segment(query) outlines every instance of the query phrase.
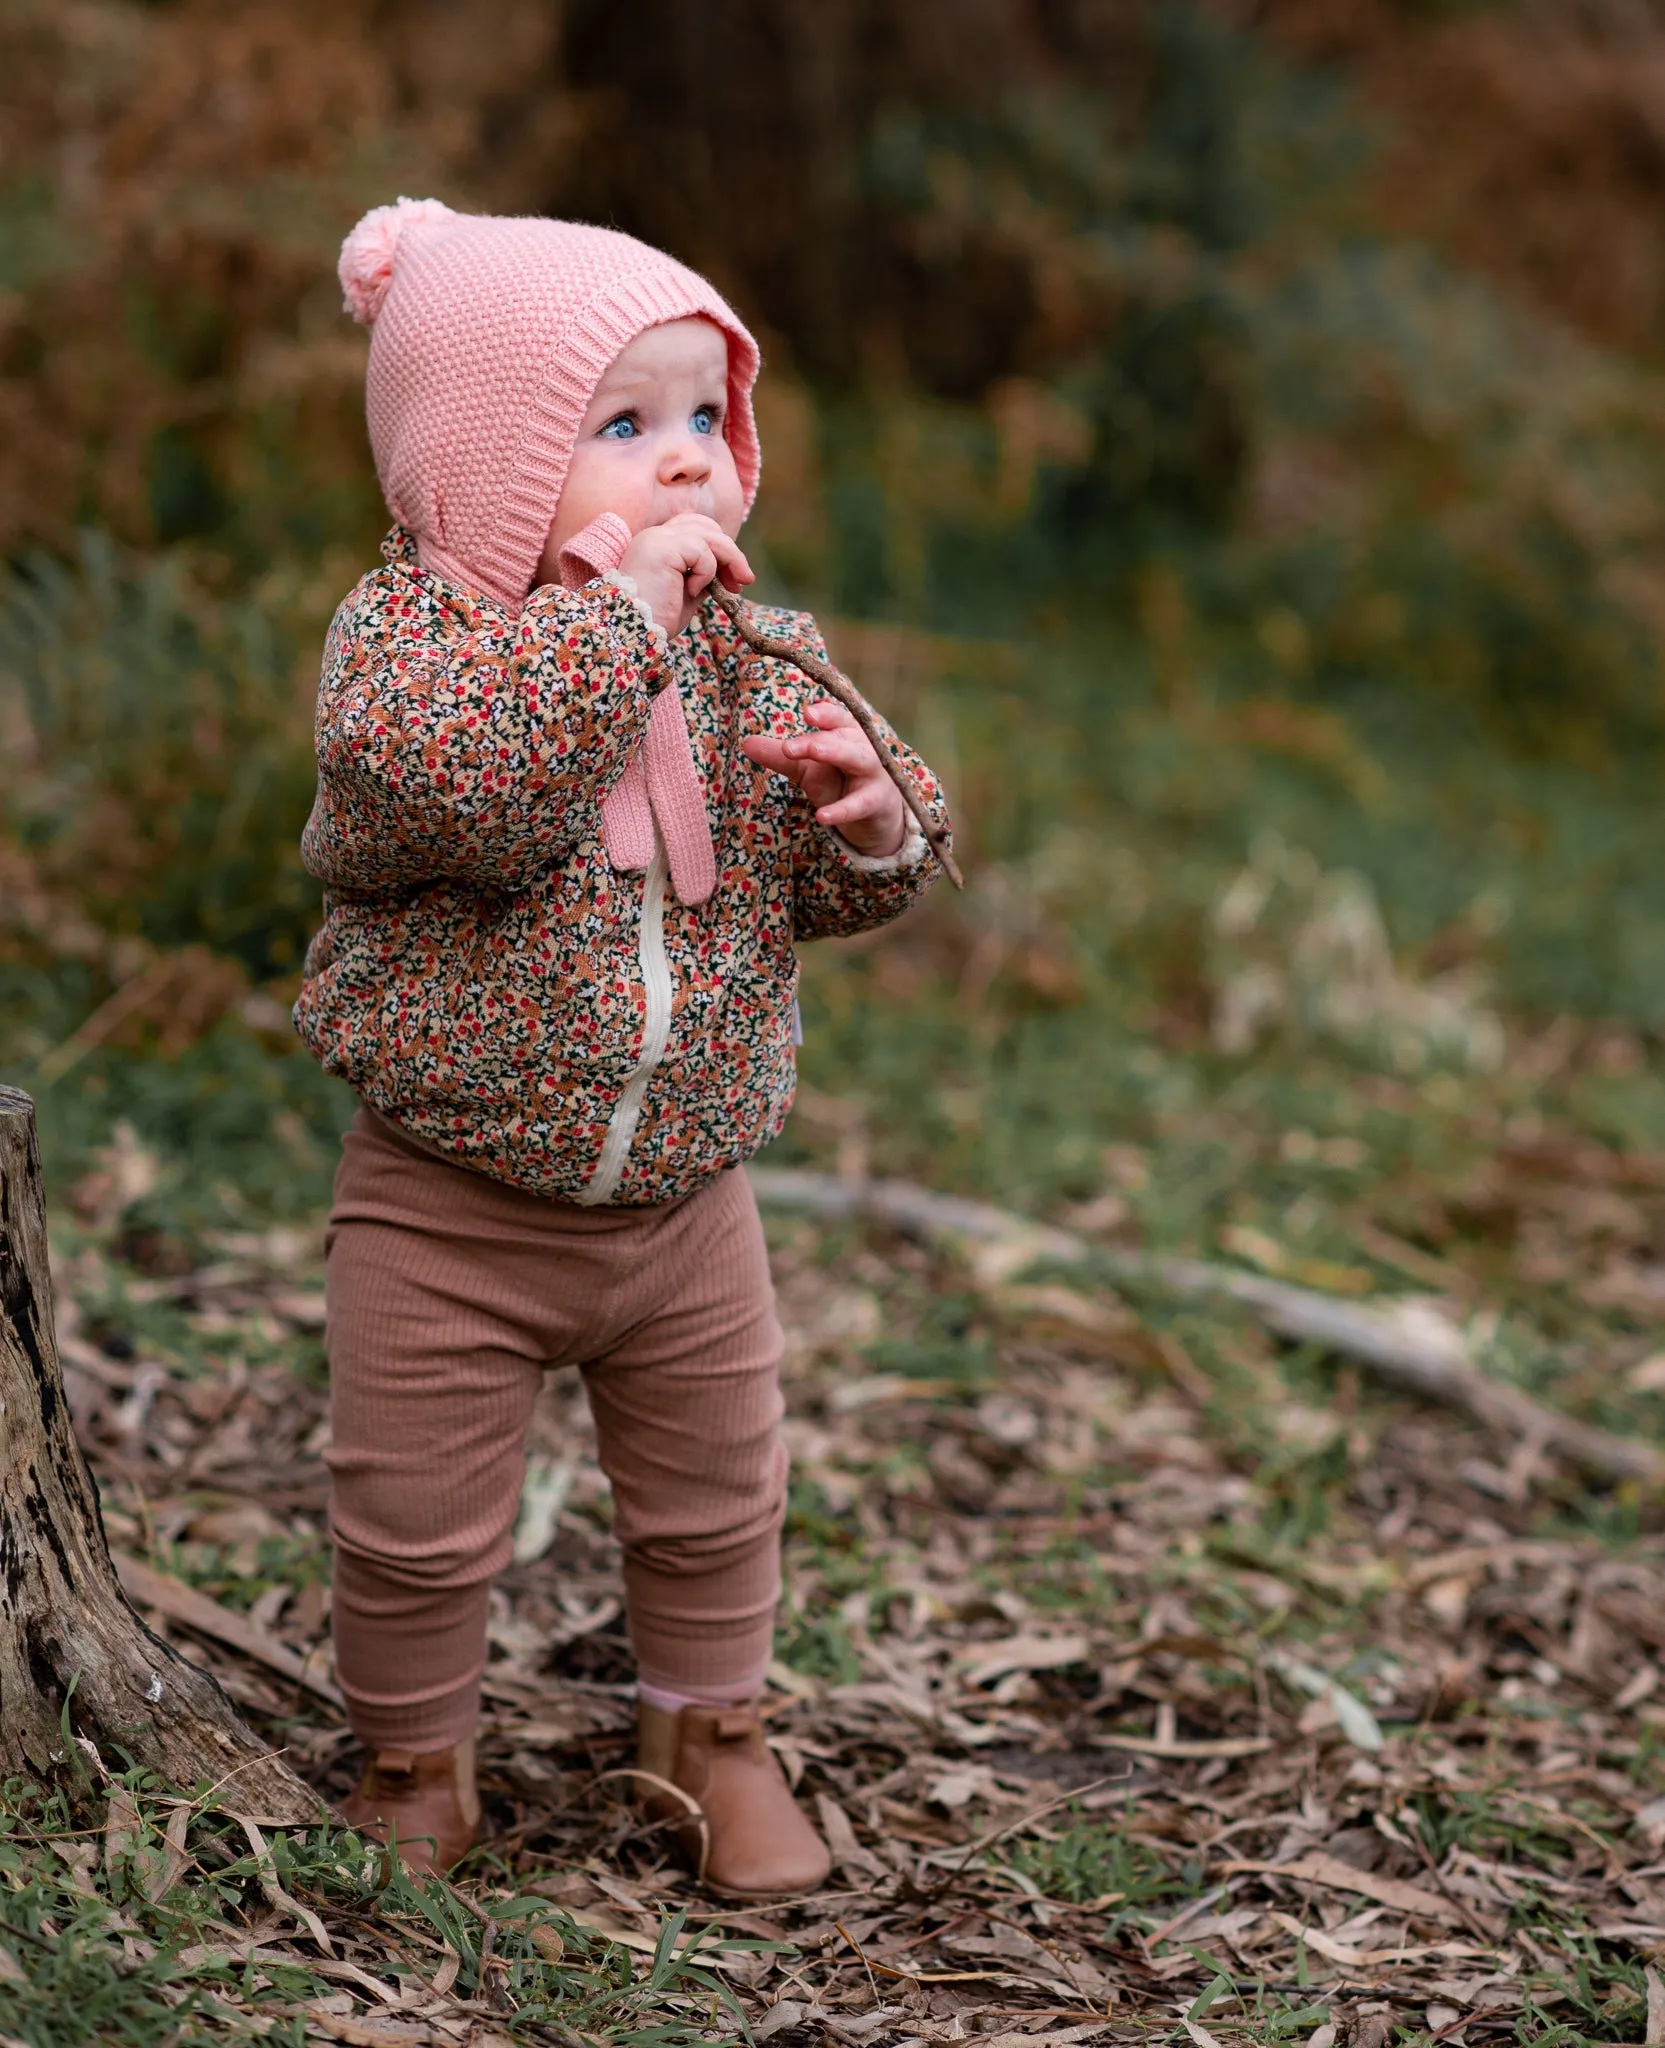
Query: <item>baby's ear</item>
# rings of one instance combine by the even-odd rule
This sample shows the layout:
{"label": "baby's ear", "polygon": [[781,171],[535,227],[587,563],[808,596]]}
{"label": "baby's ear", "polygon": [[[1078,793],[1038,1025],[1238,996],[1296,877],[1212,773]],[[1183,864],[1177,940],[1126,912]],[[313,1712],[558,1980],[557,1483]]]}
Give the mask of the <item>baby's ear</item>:
{"label": "baby's ear", "polygon": [[393,204],[372,209],[364,215],[343,242],[337,272],[344,292],[344,308],[359,324],[369,327],[375,322],[391,284],[396,253],[404,231],[415,223],[455,219],[454,211],[437,200],[400,198]]}

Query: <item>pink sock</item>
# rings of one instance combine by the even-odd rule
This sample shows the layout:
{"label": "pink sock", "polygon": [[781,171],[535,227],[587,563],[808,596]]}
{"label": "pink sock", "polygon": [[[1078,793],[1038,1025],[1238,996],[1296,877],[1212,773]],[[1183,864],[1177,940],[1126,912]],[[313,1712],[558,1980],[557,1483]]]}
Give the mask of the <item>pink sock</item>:
{"label": "pink sock", "polygon": [[719,1708],[747,1704],[762,1692],[764,1684],[764,1674],[759,1674],[755,1680],[722,1689],[720,1694],[714,1690],[696,1694],[672,1690],[641,1680],[636,1688],[641,1702],[665,1713],[676,1714],[686,1707]]}

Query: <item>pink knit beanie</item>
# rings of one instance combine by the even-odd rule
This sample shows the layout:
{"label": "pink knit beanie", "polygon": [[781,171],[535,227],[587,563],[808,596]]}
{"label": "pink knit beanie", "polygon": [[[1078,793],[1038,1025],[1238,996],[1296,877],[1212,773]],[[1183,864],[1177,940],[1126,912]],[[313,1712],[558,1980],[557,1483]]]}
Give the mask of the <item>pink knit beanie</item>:
{"label": "pink knit beanie", "polygon": [[415,534],[424,565],[517,609],[525,599],[556,510],[577,432],[602,373],[628,344],[649,327],[693,315],[708,317],[726,333],[729,364],[726,431],[749,511],[759,482],[760,456],[749,394],[759,368],[758,346],[733,311],[706,281],[670,257],[622,233],[575,222],[457,214],[438,201],[403,199],[365,214],[343,244],[339,269],[348,312],[371,329],[366,415],[378,473],[391,514]]}

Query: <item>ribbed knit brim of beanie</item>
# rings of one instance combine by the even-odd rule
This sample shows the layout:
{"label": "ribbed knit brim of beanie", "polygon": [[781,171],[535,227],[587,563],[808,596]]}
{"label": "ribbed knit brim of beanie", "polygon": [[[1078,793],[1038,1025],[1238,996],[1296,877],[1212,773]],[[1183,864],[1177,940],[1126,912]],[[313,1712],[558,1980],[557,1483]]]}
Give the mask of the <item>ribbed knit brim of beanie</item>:
{"label": "ribbed knit brim of beanie", "polygon": [[760,456],[750,394],[759,366],[758,345],[712,285],[676,260],[622,233],[581,223],[461,214],[434,200],[402,200],[367,213],[343,244],[339,269],[347,310],[371,329],[366,414],[378,474],[391,514],[414,533],[425,567],[516,608],[526,598],[557,507],[578,429],[603,372],[630,342],[652,326],[695,315],[710,319],[724,332],[728,348],[727,437],[750,512],[759,479]]}

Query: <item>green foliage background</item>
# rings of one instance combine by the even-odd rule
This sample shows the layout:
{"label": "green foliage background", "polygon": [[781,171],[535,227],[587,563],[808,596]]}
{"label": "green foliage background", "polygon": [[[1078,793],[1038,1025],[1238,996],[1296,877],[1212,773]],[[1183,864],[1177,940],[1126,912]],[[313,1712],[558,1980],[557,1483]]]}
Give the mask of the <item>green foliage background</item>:
{"label": "green foliage background", "polygon": [[[1565,263],[1547,283],[1526,258],[1571,205],[1593,238],[1635,198],[1536,163],[1528,102],[1480,104],[1429,162],[1427,111],[1464,71],[1580,51],[1620,97],[1636,64],[1590,10],[1551,11],[1537,57],[1510,9],[1359,9],[1351,42],[1274,6],[1250,29],[1212,6],[876,6],[732,7],[717,60],[676,10],[509,4],[471,40],[465,10],[19,5],[0,23],[0,530],[10,561],[0,615],[0,1071],[39,1094],[55,1187],[67,1189],[124,1118],[167,1168],[132,1213],[175,1230],[318,1202],[345,1104],[296,1051],[280,1020],[318,904],[295,851],[311,790],[309,698],[327,612],[373,553],[381,521],[358,414],[363,341],[338,314],[332,252],[359,209],[404,188],[494,207],[568,209],[642,230],[712,270],[765,332],[765,494],[748,541],[770,589],[825,614],[849,662],[948,775],[975,889],[879,944],[823,950],[809,977],[807,1078],[875,1133],[877,1163],[1043,1202],[1093,1193],[1106,1145],[1257,1074],[1463,1068],[1471,1052],[1314,1026],[1293,1000],[1237,1044],[1221,1007],[1249,970],[1285,977],[1337,875],[1379,923],[1399,983],[1502,1007],[1512,1048],[1564,1015],[1623,1027],[1628,1072],[1646,1074],[1665,985],[1665,932],[1657,908],[1665,423],[1649,304],[1590,314]],[[1218,913],[1244,863],[1297,875],[1237,958]],[[1522,158],[1516,212],[1475,245],[1475,164]],[[1651,1097],[1637,1078],[1611,1138],[1654,1140]]]}
{"label": "green foliage background", "polygon": [[[881,935],[807,949],[802,1096],[781,1153],[981,1194],[1114,1243],[1227,1258],[1345,1298],[1435,1289],[1492,1375],[1604,1428],[1659,1438],[1665,967],[1658,774],[1665,757],[1665,15],[1629,0],[907,0],[286,0],[5,0],[0,27],[0,1075],[38,1098],[56,1254],[77,1254],[86,1335],[217,1370],[223,1341],[157,1277],[260,1247],[284,1271],[323,1207],[351,1099],[300,1051],[286,1018],[319,899],[300,863],[318,654],[331,609],[374,556],[384,522],[361,424],[364,338],[340,313],[334,254],[359,211],[401,193],[616,222],[716,277],[764,338],[764,493],[745,540],[769,596],[813,607],[840,657],[945,776],[970,881]],[[1354,1381],[1208,1307],[1140,1296],[1113,1380],[1172,1374],[1249,1484],[1245,1519],[1152,1558],[1197,1558],[1203,1622],[1256,1642],[1318,1629],[1369,1672],[1381,1608],[1311,1570],[1337,1543],[1392,1554]],[[162,1821],[135,1773],[133,1844],[96,1882],[169,1955],[117,1971],[102,1897],[17,1847],[65,1833],[68,1808],[18,1806],[0,1829],[10,1932],[39,1968],[8,1992],[28,2039],[160,2038],[227,1968],[205,1940],[254,1870],[211,1813],[193,1838],[201,1867],[152,1915],[130,1890]],[[890,1261],[864,1365],[960,1407],[996,1393],[1020,1339],[953,1275]],[[834,1683],[861,1675],[847,1601],[885,1583],[866,1502],[838,1506],[807,1473],[793,1489],[787,1662]],[[572,1931],[558,1969],[519,1902],[493,1936],[521,1995],[611,2039],[672,2039],[670,1942],[646,1969]],[[1206,1875],[1084,1811],[999,1854],[1052,1896],[1165,1909]],[[1526,1898],[1562,2007],[1548,2036],[1529,1996],[1519,2037],[1599,2039],[1644,2026],[1640,1964],[1603,1956],[1560,1879]],[[1565,1470],[1483,1491],[1500,1521],[1427,1519],[1448,1540],[1575,1530],[1623,1554],[1658,1503]],[[1101,1538],[1060,1532],[1056,1559],[1017,1566],[1037,1612],[1086,1611],[1104,1585]],[[255,1579],[171,1544],[158,1559],[232,1604],[323,1563],[312,1535]],[[1515,1822],[1430,1796],[1429,1845],[1515,1854]],[[359,1911],[338,1837],[282,1846],[284,1880]],[[480,1932],[456,1903],[398,1896],[482,1976]],[[1302,1591],[1286,1616],[1230,1575],[1265,1564]],[[1134,1434],[1090,1486],[1167,1454]],[[1303,1946],[1298,2003],[1264,2021],[1267,2039],[1310,2025]],[[914,1443],[894,1446],[900,1503],[928,1471]],[[1644,1715],[1631,1781],[1651,1794],[1656,1745]],[[279,1966],[275,1996],[320,1988]]]}

